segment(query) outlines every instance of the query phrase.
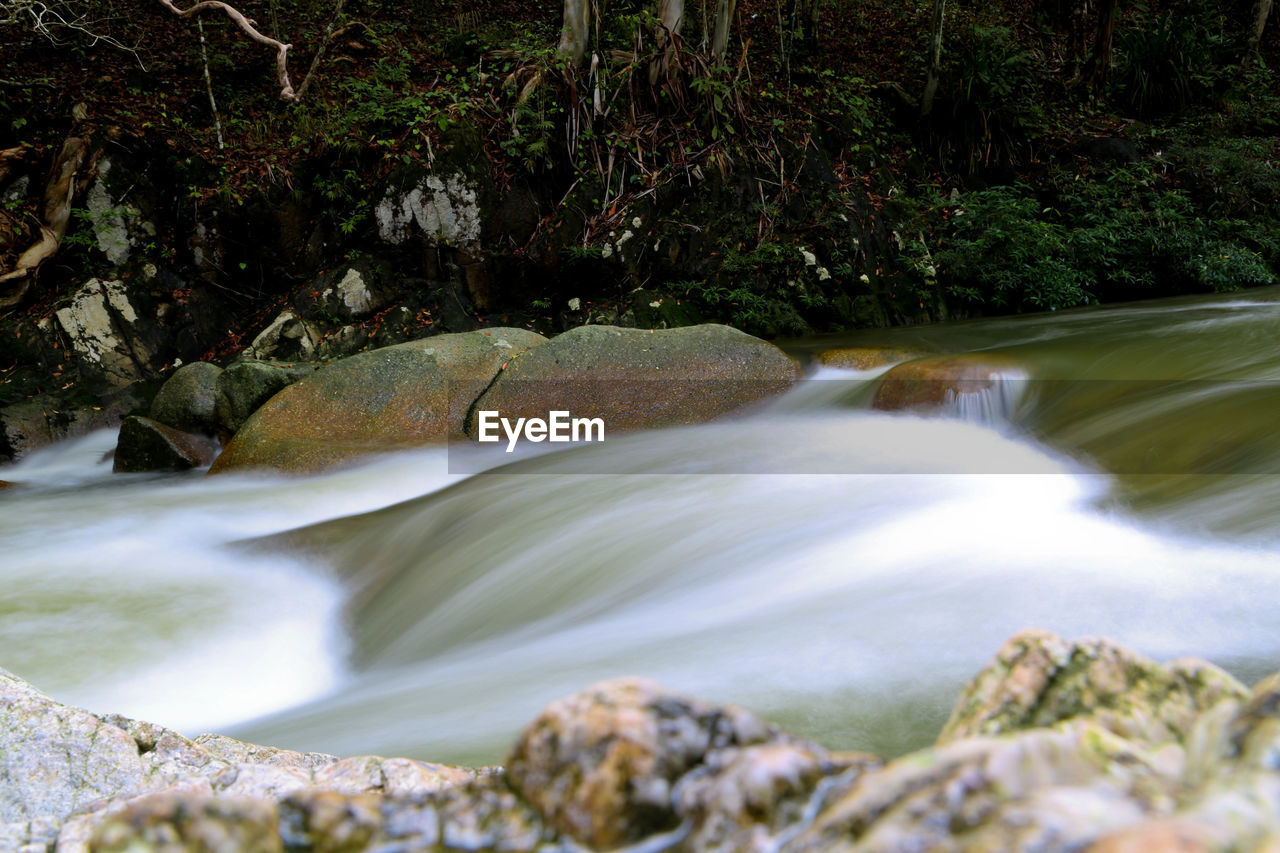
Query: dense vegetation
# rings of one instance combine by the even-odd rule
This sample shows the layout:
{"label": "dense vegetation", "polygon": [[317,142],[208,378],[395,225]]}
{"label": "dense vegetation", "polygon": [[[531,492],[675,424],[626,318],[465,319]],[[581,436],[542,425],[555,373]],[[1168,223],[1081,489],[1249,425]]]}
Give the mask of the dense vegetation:
{"label": "dense vegetation", "polygon": [[[64,0],[81,25],[37,31],[19,14],[0,33],[7,69],[0,83],[0,146],[47,170],[74,126],[92,125],[94,138],[163,172],[170,216],[140,260],[174,271],[185,300],[212,293],[226,313],[230,343],[205,341],[211,355],[230,351],[323,270],[348,259],[390,260],[423,281],[446,277],[475,259],[451,254],[408,258],[376,248],[375,190],[407,169],[458,167],[479,175],[492,208],[527,207],[495,231],[506,244],[486,246],[488,286],[471,288],[467,316],[479,323],[494,315],[545,327],[656,309],[667,323],[716,318],[768,336],[985,313],[1063,308],[1103,301],[1271,284],[1280,255],[1280,106],[1274,26],[1253,51],[1254,4],[1175,0],[1146,3],[956,2],[945,8],[936,97],[929,97],[931,19],[942,4],[811,0],[739,1],[723,53],[711,50],[724,3],[690,4],[679,37],[660,26],[661,3],[596,0],[581,62],[564,50],[560,8],[523,1],[416,0],[392,5],[346,0],[245,0],[237,5],[265,33],[288,42],[298,100],[281,100],[272,52],[218,13],[180,19],[161,5]],[[85,277],[104,273],[79,195],[63,246],[39,271],[39,284],[14,307],[32,317],[47,312]],[[11,179],[4,192],[4,269],[12,269],[40,223],[40,187],[15,188]],[[190,231],[211,215],[226,223],[225,257],[214,274],[193,272]],[[265,209],[300,204],[304,249],[262,239]],[[443,309],[422,293],[403,296],[421,328],[437,327]],[[20,8],[23,0],[0,0],[0,10]]]}

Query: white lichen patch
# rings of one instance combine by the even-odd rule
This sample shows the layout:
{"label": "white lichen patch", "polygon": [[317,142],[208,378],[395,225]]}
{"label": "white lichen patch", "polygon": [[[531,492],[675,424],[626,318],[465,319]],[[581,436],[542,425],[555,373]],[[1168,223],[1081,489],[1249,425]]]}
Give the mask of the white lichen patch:
{"label": "white lichen patch", "polygon": [[90,187],[86,199],[86,207],[97,245],[111,263],[118,265],[128,260],[131,248],[122,207],[117,207],[106,187],[105,180],[111,168],[110,158],[103,157],[98,164],[98,177]]}
{"label": "white lichen patch", "polygon": [[831,278],[830,272],[826,267],[818,266],[816,270],[819,281],[825,281]]}
{"label": "white lichen patch", "polygon": [[374,302],[373,296],[359,271],[353,268],[348,270],[337,286],[337,293],[343,304],[348,309],[352,316],[358,316],[372,309]]}
{"label": "white lichen patch", "polygon": [[800,253],[806,266],[817,266],[817,259],[815,254],[804,247],[797,247]]}
{"label": "white lichen patch", "polygon": [[73,349],[87,364],[100,368],[110,376],[124,380],[131,380],[137,377],[138,371],[133,354],[118,328],[112,313],[116,314],[122,322],[133,323],[137,321],[137,314],[128,299],[123,282],[92,279],[77,291],[68,307],[58,310],[54,316],[70,340]]}
{"label": "white lichen patch", "polygon": [[414,225],[430,237],[442,243],[453,245],[470,245],[479,241],[481,221],[477,191],[467,181],[464,175],[459,173],[444,179],[434,175],[428,176],[409,192],[399,195],[388,195],[376,206],[375,215],[381,239],[397,245],[408,239]]}
{"label": "white lichen patch", "polygon": [[568,307],[570,311],[578,312],[581,308],[581,300],[575,297],[568,300]]}

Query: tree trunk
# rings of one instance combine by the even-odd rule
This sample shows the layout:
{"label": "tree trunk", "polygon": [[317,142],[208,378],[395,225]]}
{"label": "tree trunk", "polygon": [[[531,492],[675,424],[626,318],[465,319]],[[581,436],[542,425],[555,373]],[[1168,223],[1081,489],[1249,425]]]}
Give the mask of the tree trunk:
{"label": "tree trunk", "polygon": [[1105,84],[1111,65],[1113,51],[1114,31],[1118,0],[1102,0],[1099,6],[1097,30],[1093,53],[1090,62],[1090,84],[1096,94],[1100,92]]}
{"label": "tree trunk", "polygon": [[1069,40],[1068,54],[1064,65],[1065,79],[1074,81],[1082,74],[1088,59],[1090,22],[1092,18],[1091,0],[1071,0],[1068,14]]}
{"label": "tree trunk", "polygon": [[711,48],[712,55],[722,59],[727,48],[732,24],[736,9],[736,0],[716,0],[714,28],[714,33]]}
{"label": "tree trunk", "polygon": [[650,66],[650,85],[655,84],[659,79],[667,76],[672,66],[671,53],[675,48],[676,38],[679,34],[684,22],[685,5],[683,0],[659,0],[658,16],[659,20],[655,40],[659,52]]}
{"label": "tree trunk", "polygon": [[934,0],[931,28],[926,86],[922,97],[920,114],[922,118],[927,117],[932,111],[940,79],[941,65],[941,56],[945,15],[945,0]]}
{"label": "tree trunk", "polygon": [[1257,0],[1253,15],[1254,19],[1247,46],[1244,61],[1247,63],[1253,61],[1258,56],[1262,38],[1272,5],[1272,0]]}
{"label": "tree trunk", "polygon": [[567,57],[574,66],[580,65],[584,56],[589,36],[591,4],[591,0],[564,0],[563,24],[562,35],[558,50],[561,55]]}
{"label": "tree trunk", "polygon": [[69,224],[73,200],[77,189],[77,180],[89,154],[89,146],[85,139],[73,136],[65,141],[45,186],[39,218],[40,237],[17,258],[13,268],[0,274],[0,310],[6,310],[20,304],[26,296],[38,268],[58,251]]}

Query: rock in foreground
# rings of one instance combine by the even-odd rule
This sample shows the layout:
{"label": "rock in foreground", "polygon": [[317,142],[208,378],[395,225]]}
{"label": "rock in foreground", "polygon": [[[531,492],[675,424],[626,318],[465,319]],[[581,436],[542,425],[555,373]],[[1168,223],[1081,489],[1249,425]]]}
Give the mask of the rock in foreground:
{"label": "rock in foreground", "polygon": [[506,770],[445,767],[406,759],[352,758],[274,750],[207,734],[190,740],[154,725],[67,709],[7,673],[0,680],[0,849],[78,851],[365,851],[613,849],[795,853],[802,851],[1222,851],[1271,849],[1280,835],[1280,673],[1249,691],[1209,664],[1187,660],[1162,666],[1103,639],[1071,643],[1047,632],[1028,632],[1012,638],[964,693],[936,746],[884,763],[868,755],[835,752],[781,732],[743,709],[707,704],[635,678],[604,682],[549,706],[518,738]]}

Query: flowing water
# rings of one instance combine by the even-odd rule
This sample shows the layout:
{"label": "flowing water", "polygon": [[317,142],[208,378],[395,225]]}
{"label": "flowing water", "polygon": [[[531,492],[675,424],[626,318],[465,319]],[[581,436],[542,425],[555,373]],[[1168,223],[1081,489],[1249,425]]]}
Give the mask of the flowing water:
{"label": "flowing water", "polygon": [[63,701],[147,719],[190,733],[211,729],[274,745],[347,754],[380,753],[469,762],[495,762],[542,705],[603,677],[642,674],[711,700],[737,702],[831,746],[897,753],[930,741],[963,684],[1011,633],[1025,627],[1112,637],[1155,657],[1204,656],[1251,680],[1280,666],[1280,429],[1280,292],[1272,291],[881,332],[789,345],[799,355],[842,343],[991,358],[1005,377],[983,393],[956,397],[941,416],[879,413],[870,407],[882,373],[819,369],[792,393],[745,417],[696,427],[608,437],[604,443],[536,455],[430,450],[392,455],[316,478],[111,475],[111,434],[97,434],[34,454],[0,475],[23,485],[0,493],[0,663]]}

